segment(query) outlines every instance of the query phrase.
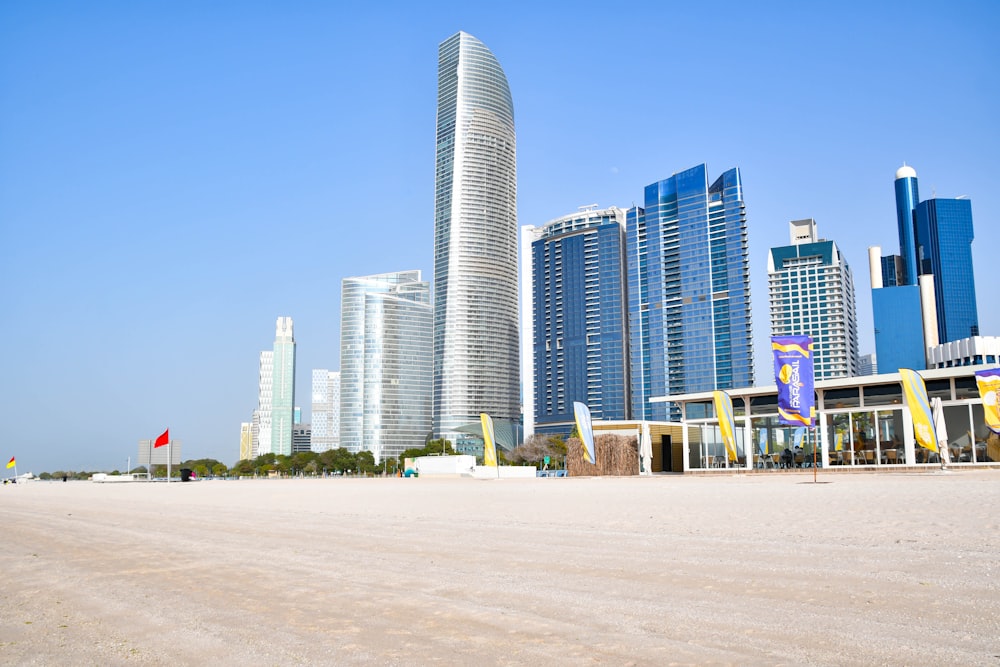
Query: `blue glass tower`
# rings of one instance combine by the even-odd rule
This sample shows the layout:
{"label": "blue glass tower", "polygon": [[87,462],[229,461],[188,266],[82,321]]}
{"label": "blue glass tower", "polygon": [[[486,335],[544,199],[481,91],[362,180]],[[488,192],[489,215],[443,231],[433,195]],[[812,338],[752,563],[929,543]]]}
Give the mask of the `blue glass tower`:
{"label": "blue glass tower", "polygon": [[972,259],[971,244],[974,238],[971,203],[968,199],[931,199],[918,204],[915,211],[916,229],[916,257],[920,274],[933,274],[939,342],[943,343],[979,335],[978,317]]}
{"label": "blue glass tower", "polygon": [[554,220],[539,228],[525,227],[522,232],[531,236],[532,331],[531,336],[535,432],[569,434],[574,421],[573,401],[588,404],[593,418],[619,420],[630,418],[627,350],[624,255],[625,243],[625,210],[612,207],[604,210],[586,210]]}
{"label": "blue glass tower", "polygon": [[645,187],[644,207],[629,210],[627,222],[628,286],[633,418],[668,420],[668,406],[664,403],[649,404],[650,397],[753,385],[754,377],[746,215],[739,169],[728,170],[709,186],[706,164],[702,164]]}
{"label": "blue glass tower", "polygon": [[903,280],[902,285],[916,285],[918,275],[914,217],[914,211],[919,200],[918,191],[918,183],[915,170],[905,164],[896,171],[895,190],[898,231],[900,246],[900,254],[903,264]]}
{"label": "blue glass tower", "polygon": [[900,368],[921,369],[926,367],[926,363],[919,287],[915,285],[902,285],[872,289],[872,298],[875,340],[878,368],[881,373],[896,373]]}

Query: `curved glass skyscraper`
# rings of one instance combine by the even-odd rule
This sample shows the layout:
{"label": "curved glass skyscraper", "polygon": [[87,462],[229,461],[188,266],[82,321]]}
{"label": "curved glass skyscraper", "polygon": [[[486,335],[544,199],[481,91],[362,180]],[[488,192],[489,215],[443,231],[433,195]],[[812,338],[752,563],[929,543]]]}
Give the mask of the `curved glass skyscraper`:
{"label": "curved glass skyscraper", "polygon": [[439,45],[439,59],[435,181],[434,366],[433,428],[437,437],[454,437],[458,428],[478,421],[481,411],[501,420],[518,421],[520,417],[517,289],[516,170],[515,136],[512,97],[501,65],[481,41],[461,31]]}

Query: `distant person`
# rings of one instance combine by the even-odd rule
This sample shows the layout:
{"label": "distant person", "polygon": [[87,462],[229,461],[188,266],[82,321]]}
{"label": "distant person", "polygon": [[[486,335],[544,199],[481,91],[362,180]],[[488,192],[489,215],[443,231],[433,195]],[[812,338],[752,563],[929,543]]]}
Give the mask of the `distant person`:
{"label": "distant person", "polygon": [[781,462],[784,467],[789,468],[793,466],[794,456],[792,451],[786,447],[781,453]]}

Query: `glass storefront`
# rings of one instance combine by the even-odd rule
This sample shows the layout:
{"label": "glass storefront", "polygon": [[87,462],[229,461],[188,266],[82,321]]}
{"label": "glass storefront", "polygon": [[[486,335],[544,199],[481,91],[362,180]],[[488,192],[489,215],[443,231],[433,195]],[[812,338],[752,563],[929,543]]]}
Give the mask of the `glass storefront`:
{"label": "glass storefront", "polygon": [[[922,448],[915,441],[912,422],[903,401],[902,388],[898,382],[861,382],[855,386],[836,386],[818,390],[817,429],[789,426],[778,422],[776,395],[767,393],[733,398],[737,459],[727,455],[711,400],[705,400],[705,394],[691,395],[692,401],[672,399],[683,403],[688,444],[688,470],[728,468],[764,470],[778,470],[816,466],[875,468],[891,469],[900,466],[941,466],[941,453]],[[974,377],[944,377],[940,373],[925,380],[929,399],[941,399],[945,433],[937,432],[938,440],[946,442],[948,463],[958,466],[1000,463],[1000,436],[991,432],[985,423],[983,408]]]}

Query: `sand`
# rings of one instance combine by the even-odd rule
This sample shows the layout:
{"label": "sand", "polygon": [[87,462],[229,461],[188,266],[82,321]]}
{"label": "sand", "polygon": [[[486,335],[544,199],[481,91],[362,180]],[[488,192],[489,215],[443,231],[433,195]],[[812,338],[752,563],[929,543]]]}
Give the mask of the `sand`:
{"label": "sand", "polygon": [[220,664],[666,665],[671,664],[1000,665],[1000,471],[966,470],[949,473],[821,474],[817,485],[809,473],[518,480],[414,479],[309,479],[127,484],[40,482],[0,488],[0,663],[21,665]]}

